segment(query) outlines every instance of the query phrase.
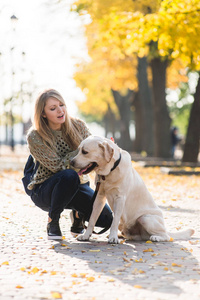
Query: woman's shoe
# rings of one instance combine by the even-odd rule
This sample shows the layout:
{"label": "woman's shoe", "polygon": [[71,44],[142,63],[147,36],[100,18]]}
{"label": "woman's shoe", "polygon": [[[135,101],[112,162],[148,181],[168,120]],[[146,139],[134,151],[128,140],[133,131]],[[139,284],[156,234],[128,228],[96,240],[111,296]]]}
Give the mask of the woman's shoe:
{"label": "woman's shoe", "polygon": [[47,229],[48,239],[51,240],[60,240],[62,239],[62,235],[59,224],[59,220],[53,220],[47,224]]}
{"label": "woman's shoe", "polygon": [[71,231],[72,235],[82,234],[84,231],[84,222],[83,217],[81,217],[77,218],[76,215],[76,211],[74,210],[73,209],[70,213],[71,223],[72,221]]}

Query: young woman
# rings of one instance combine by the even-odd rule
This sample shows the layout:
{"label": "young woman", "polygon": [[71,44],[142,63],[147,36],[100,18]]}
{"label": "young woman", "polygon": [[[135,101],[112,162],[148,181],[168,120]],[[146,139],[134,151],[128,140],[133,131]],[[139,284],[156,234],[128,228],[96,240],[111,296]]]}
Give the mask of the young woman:
{"label": "young woman", "polygon": [[[84,228],[84,220],[88,221],[92,211],[93,204],[92,197],[94,192],[89,186],[89,179],[88,175],[79,176],[76,171],[70,167],[70,160],[77,152],[77,148],[82,140],[89,136],[90,133],[84,122],[79,119],[70,117],[67,111],[65,103],[61,95],[56,90],[50,89],[43,92],[37,99],[35,105],[33,126],[27,134],[27,140],[29,149],[35,161],[39,162],[39,166],[35,174],[27,188],[32,191],[30,196],[35,205],[48,212],[47,234],[49,239],[62,239],[62,234],[59,225],[59,221],[60,215],[64,209],[72,209],[70,215],[72,223],[71,230],[72,233],[81,233]],[[106,204],[97,222],[96,226],[103,227],[109,227],[112,222],[112,213],[108,205]]]}

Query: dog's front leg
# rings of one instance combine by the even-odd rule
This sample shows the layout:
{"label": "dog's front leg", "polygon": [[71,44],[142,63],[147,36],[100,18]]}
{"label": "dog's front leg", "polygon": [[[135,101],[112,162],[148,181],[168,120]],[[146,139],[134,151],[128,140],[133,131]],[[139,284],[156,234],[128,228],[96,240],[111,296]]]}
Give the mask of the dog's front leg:
{"label": "dog's front leg", "polygon": [[93,208],[92,213],[90,217],[89,222],[87,229],[84,234],[78,235],[77,239],[80,241],[84,241],[89,240],[90,236],[91,236],[97,220],[98,220],[98,218],[105,205],[106,199],[104,195],[98,193],[93,205]]}
{"label": "dog's front leg", "polygon": [[125,198],[122,196],[120,197],[119,197],[114,200],[114,204],[113,208],[114,216],[110,231],[110,233],[108,243],[119,243],[118,236],[118,228],[121,216],[122,216],[122,214],[125,202]]}

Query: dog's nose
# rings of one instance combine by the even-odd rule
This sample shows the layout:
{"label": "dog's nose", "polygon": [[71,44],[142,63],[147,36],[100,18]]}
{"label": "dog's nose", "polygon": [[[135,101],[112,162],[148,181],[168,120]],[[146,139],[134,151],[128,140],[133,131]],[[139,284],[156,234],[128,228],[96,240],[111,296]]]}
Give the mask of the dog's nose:
{"label": "dog's nose", "polygon": [[73,166],[74,166],[74,162],[73,159],[69,161],[70,165]]}

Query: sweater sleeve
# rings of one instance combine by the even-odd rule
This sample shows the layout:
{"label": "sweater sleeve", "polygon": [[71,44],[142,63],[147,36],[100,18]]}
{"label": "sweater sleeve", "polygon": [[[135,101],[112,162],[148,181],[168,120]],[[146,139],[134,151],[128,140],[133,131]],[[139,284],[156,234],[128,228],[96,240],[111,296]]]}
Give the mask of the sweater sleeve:
{"label": "sweater sleeve", "polygon": [[53,149],[44,144],[43,140],[37,132],[37,131],[33,130],[27,137],[28,146],[30,151],[30,152],[35,159],[35,160],[40,162],[41,164],[52,172],[55,173],[59,171],[64,169],[69,168],[69,162],[70,158],[75,156],[77,152],[77,150],[70,152],[64,157],[63,158],[58,155]]}

